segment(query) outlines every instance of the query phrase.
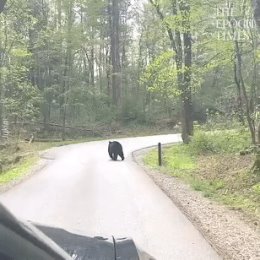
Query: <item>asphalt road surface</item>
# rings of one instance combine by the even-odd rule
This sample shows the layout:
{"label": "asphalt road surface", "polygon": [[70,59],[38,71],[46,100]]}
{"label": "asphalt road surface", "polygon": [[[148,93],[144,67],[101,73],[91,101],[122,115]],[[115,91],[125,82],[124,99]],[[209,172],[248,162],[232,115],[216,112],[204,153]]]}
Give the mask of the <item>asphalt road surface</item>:
{"label": "asphalt road surface", "polygon": [[0,195],[0,201],[5,205],[18,217],[47,225],[65,228],[70,231],[76,232],[90,236],[100,236],[132,237],[137,245],[158,260],[212,260],[221,259],[203,237],[190,222],[172,202],[153,182],[137,164],[132,160],[131,153],[135,150],[148,146],[155,145],[159,142],[163,143],[176,142],[180,140],[180,135],[163,135],[157,136],[121,139],[126,159],[122,161],[113,161],[109,158],[107,150],[108,141],[100,141],[66,146],[51,150],[46,156],[49,162],[44,168],[25,181]]}

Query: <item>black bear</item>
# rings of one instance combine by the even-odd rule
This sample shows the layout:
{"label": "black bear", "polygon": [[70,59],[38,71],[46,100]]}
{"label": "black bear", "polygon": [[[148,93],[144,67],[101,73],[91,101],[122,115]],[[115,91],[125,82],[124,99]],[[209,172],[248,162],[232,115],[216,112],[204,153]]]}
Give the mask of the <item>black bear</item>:
{"label": "black bear", "polygon": [[118,156],[119,155],[123,161],[124,159],[124,157],[122,145],[119,142],[115,141],[109,141],[108,151],[109,155],[111,158],[111,159],[116,161]]}

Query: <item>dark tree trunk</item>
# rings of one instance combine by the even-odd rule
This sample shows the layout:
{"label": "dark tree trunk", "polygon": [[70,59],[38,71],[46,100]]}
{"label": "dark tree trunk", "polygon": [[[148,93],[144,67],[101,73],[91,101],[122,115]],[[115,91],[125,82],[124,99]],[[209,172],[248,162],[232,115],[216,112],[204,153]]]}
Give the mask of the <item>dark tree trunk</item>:
{"label": "dark tree trunk", "polygon": [[113,102],[116,106],[120,107],[121,91],[121,75],[120,54],[120,17],[119,4],[119,0],[112,0],[111,13],[111,26],[110,30],[111,48],[111,52],[112,76],[112,94]]}
{"label": "dark tree trunk", "polygon": [[0,0],[0,14],[2,12],[7,1],[8,0]]}
{"label": "dark tree trunk", "polygon": [[253,0],[254,16],[256,22],[258,27],[260,27],[260,0]]}

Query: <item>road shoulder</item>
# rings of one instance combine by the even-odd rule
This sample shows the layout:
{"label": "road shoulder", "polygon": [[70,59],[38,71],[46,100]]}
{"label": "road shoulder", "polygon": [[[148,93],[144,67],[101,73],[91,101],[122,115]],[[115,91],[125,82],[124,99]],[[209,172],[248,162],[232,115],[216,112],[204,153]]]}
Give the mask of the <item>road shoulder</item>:
{"label": "road shoulder", "polygon": [[157,171],[150,169],[143,164],[143,156],[152,148],[139,150],[133,153],[133,157],[136,163],[140,165],[153,180],[182,211],[200,231],[209,242],[224,259],[229,260],[237,260],[241,259],[260,260],[260,230],[258,226],[253,227],[248,225],[241,217],[238,213],[231,210],[224,206],[220,205],[215,202],[203,197],[201,193],[194,190],[175,177],[168,176]]}

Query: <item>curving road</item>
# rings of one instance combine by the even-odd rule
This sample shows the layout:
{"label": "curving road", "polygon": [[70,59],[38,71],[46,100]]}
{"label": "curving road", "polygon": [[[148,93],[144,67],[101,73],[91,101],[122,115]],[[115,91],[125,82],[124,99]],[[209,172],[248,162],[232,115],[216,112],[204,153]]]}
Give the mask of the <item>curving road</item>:
{"label": "curving road", "polygon": [[69,230],[91,236],[99,235],[120,237],[129,236],[133,238],[138,246],[158,260],[214,260],[221,259],[197,230],[172,202],[153,182],[144,172],[141,168],[132,161],[131,153],[140,148],[155,145],[159,142],[166,143],[180,141],[179,135],[164,135],[157,136],[120,139],[124,149],[125,161],[111,161],[107,152],[108,141],[100,141],[67,146],[53,149],[47,154],[49,162],[45,168],[22,183],[7,192],[0,195],[0,201],[19,217],[48,225],[62,227]]}

